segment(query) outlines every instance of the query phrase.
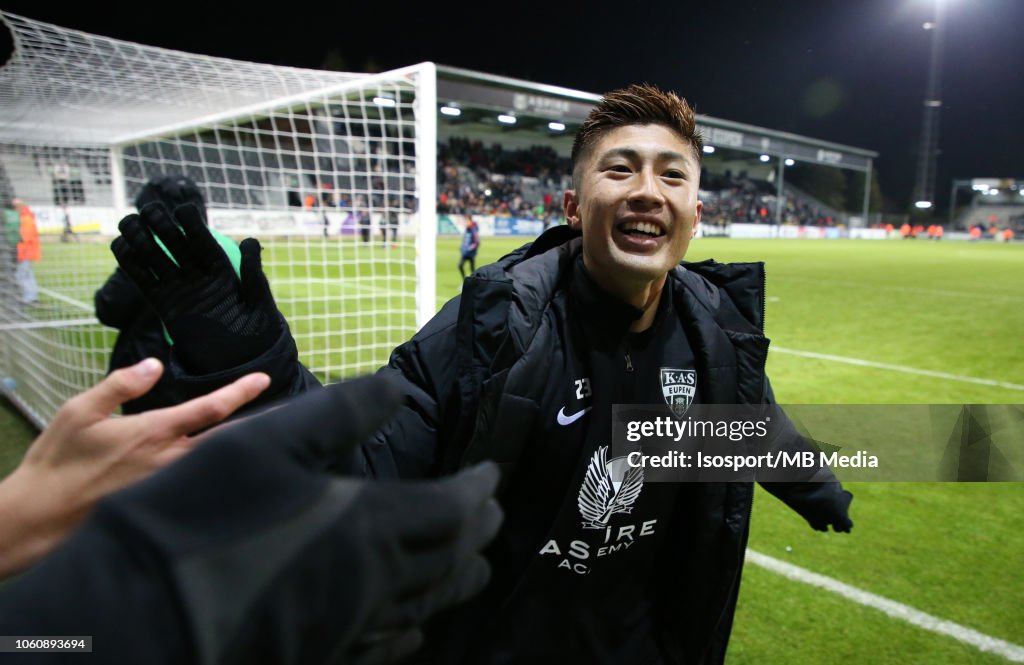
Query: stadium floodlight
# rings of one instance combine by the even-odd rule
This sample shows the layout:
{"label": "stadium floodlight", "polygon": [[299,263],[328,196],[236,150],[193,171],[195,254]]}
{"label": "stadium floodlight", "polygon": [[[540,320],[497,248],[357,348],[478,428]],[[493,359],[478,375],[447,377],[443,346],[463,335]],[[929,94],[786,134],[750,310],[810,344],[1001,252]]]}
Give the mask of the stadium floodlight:
{"label": "stadium floodlight", "polygon": [[453,117],[457,117],[461,115],[461,109],[451,106],[443,106],[439,108],[442,115]]}
{"label": "stadium floodlight", "polygon": [[558,132],[565,131],[566,125],[560,122],[553,121],[548,123],[548,129],[552,131]]}
{"label": "stadium floodlight", "polygon": [[792,166],[795,164],[795,160],[791,158],[786,158],[784,162],[786,166]]}
{"label": "stadium floodlight", "polygon": [[770,160],[770,156],[766,154],[762,154],[759,158],[761,162],[767,162]]}
{"label": "stadium floodlight", "polygon": [[915,206],[919,209],[930,209],[933,205],[931,201],[920,200],[920,201],[915,202]]}
{"label": "stadium floodlight", "polygon": [[934,29],[936,24],[934,22],[930,21],[925,21],[922,26],[924,30],[930,30]]}
{"label": "stadium floodlight", "polygon": [[397,104],[396,100],[392,98],[379,96],[375,96],[373,99],[373,104],[383,107],[395,107]]}
{"label": "stadium floodlight", "polygon": [[703,152],[706,154],[713,154],[716,150],[714,146],[709,145],[705,145],[703,148]]}
{"label": "stadium floodlight", "polygon": [[517,119],[514,115],[502,114],[497,116],[498,121],[503,124],[511,125],[516,123]]}

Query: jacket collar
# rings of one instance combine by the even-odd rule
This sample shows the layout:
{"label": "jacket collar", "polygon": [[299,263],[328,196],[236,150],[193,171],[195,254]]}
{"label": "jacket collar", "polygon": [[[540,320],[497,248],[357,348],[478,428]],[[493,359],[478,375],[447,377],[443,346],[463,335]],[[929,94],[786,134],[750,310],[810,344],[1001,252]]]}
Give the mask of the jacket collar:
{"label": "jacket collar", "polygon": [[581,254],[575,258],[569,289],[570,298],[574,308],[574,313],[586,327],[601,336],[616,340],[621,338],[633,323],[643,315],[643,311],[610,295],[596,283],[585,266]]}

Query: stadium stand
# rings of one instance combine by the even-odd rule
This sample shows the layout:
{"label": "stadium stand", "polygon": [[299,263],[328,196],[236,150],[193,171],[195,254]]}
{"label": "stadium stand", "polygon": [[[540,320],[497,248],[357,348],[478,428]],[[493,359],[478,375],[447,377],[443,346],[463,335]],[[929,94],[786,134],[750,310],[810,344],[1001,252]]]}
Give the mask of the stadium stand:
{"label": "stadium stand", "polygon": [[[485,214],[541,219],[554,215],[561,217],[561,193],[571,186],[571,160],[558,154],[549,146],[538,145],[525,148],[507,149],[496,143],[486,147],[482,141],[451,137],[448,142],[438,144],[438,212],[442,214]],[[720,228],[731,223],[775,223],[777,198],[775,184],[752,178],[743,173],[734,176],[730,169],[718,174],[705,169],[702,174],[701,196],[704,203],[704,224]],[[845,221],[846,214],[830,207],[792,185],[784,188],[782,222],[789,225],[834,226]]]}

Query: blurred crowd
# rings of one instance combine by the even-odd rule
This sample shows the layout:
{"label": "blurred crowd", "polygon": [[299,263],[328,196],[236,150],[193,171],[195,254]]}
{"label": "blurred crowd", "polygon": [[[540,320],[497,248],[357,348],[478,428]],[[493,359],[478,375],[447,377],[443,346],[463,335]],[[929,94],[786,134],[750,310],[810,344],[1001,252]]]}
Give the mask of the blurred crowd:
{"label": "blurred crowd", "polygon": [[[752,179],[742,173],[734,176],[728,169],[722,174],[713,174],[704,170],[702,174],[700,197],[704,203],[702,224],[713,226],[723,226],[733,223],[755,223],[776,224],[776,215],[777,193],[776,186],[768,181]],[[781,224],[832,227],[837,222],[828,212],[823,210],[811,200],[796,197],[787,192],[782,199]]]}
{"label": "blurred crowd", "polygon": [[569,157],[561,157],[549,146],[533,146],[526,148],[508,149],[496,144],[487,147],[480,141],[454,137],[446,143],[438,144],[438,212],[452,214],[488,214],[539,219],[548,219],[562,216],[562,192],[571,187],[571,163]]}
{"label": "blurred crowd", "polygon": [[[562,192],[571,187],[571,159],[560,156],[549,146],[532,146],[528,148],[506,149],[496,143],[486,147],[481,141],[454,137],[438,147],[438,212],[446,214],[487,214],[548,220],[562,217]],[[730,171],[720,174],[711,174],[705,170],[702,174],[701,198],[704,202],[703,223],[709,226],[724,226],[731,223],[776,223],[776,192],[774,184],[749,178],[743,173],[734,176]],[[782,224],[835,226],[835,219],[811,200],[805,200],[788,193],[783,197]]]}

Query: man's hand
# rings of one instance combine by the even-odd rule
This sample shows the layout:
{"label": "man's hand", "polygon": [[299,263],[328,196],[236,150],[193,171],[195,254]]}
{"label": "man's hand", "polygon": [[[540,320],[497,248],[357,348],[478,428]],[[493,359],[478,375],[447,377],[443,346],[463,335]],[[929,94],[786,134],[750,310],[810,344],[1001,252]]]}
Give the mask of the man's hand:
{"label": "man's hand", "polygon": [[211,234],[199,209],[191,204],[179,206],[171,213],[161,202],[151,202],[143,207],[138,215],[128,215],[118,224],[121,235],[113,241],[111,248],[118,262],[158,313],[174,343],[174,352],[186,370],[195,374],[210,374],[244,364],[268,350],[282,333],[283,324],[262,268],[259,242],[250,237],[239,245],[241,253],[240,280],[228,258]]}
{"label": "man's hand", "polygon": [[812,528],[819,531],[827,532],[830,524],[835,532],[850,533],[854,525],[849,515],[849,507],[853,497],[852,492],[841,490],[822,499],[810,508],[805,516]]}
{"label": "man's hand", "polygon": [[338,384],[301,396],[270,411],[225,426],[201,448],[173,468],[105,502],[98,513],[109,524],[139,532],[155,548],[167,569],[174,571],[184,613],[194,619],[200,662],[247,662],[272,652],[274,662],[335,662],[342,653],[362,664],[390,660],[419,645],[421,625],[429,616],[480,591],[489,579],[489,566],[479,551],[495,536],[503,516],[493,496],[499,475],[493,463],[477,466],[448,479],[432,482],[379,482],[332,476],[325,469],[346,469],[355,446],[367,439],[396,411],[402,396],[392,379],[378,375]]}
{"label": "man's hand", "polygon": [[174,407],[118,418],[110,417],[123,402],[142,396],[155,384],[164,369],[157,359],[147,359],[133,366],[113,372],[96,386],[68,400],[30,447],[18,468],[0,483],[0,538],[0,579],[34,562],[67,536],[99,498],[128,485],[183,456],[203,438],[189,435],[219,422],[263,391],[270,384],[266,374],[250,374],[215,392]]}

